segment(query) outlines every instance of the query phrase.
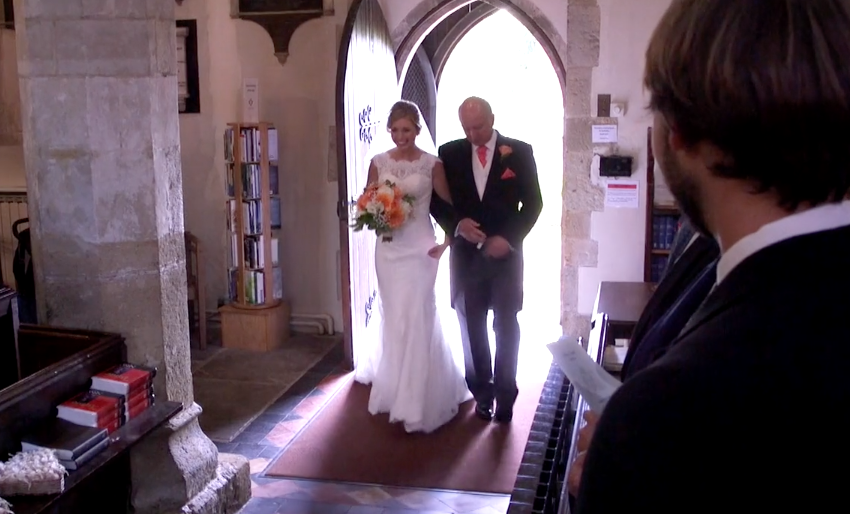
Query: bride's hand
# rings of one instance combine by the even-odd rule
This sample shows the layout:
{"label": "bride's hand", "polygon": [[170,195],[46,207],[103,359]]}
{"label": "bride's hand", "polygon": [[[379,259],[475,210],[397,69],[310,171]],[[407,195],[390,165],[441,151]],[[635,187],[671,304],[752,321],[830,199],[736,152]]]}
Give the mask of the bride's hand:
{"label": "bride's hand", "polygon": [[435,246],[428,251],[428,255],[433,258],[439,260],[446,249],[448,245],[444,244],[446,243]]}

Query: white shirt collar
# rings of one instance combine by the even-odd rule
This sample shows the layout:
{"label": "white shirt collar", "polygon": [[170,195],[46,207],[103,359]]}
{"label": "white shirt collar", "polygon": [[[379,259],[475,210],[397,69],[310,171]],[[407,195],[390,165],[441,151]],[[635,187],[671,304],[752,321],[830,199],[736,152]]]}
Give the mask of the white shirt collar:
{"label": "white shirt collar", "polygon": [[495,148],[497,138],[498,134],[496,130],[493,130],[491,137],[488,142],[484,145],[487,149],[488,151],[488,155],[493,155]]}
{"label": "white shirt collar", "polygon": [[737,266],[748,257],[767,247],[794,237],[833,229],[850,225],[850,200],[846,200],[840,203],[833,203],[821,205],[783,218],[765,225],[755,232],[743,238],[726,251],[718,261],[717,270],[717,280],[718,284]]}

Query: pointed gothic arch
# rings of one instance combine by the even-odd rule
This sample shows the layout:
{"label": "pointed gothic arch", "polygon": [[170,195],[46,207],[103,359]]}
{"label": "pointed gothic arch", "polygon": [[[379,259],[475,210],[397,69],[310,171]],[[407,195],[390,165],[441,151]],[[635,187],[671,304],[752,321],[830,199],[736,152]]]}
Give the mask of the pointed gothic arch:
{"label": "pointed gothic arch", "polygon": [[[598,66],[601,16],[598,4],[593,0],[566,0],[567,22],[566,40],[533,0],[421,0],[390,33],[395,48],[396,70],[402,83],[415,54],[432,30],[463,7],[482,3],[494,8],[505,9],[521,22],[536,38],[548,55],[561,85],[564,105],[564,158],[563,181],[565,185],[562,208],[561,324],[567,334],[587,337],[590,326],[589,316],[579,314],[579,268],[595,268],[598,264],[598,243],[590,238],[591,212],[603,210],[603,192],[599,186],[591,183],[590,168],[593,155],[591,140],[591,87],[592,69]],[[432,66],[438,80],[441,68],[454,46],[470,28],[488,16],[487,9],[472,9],[442,37],[444,43],[432,58]]]}

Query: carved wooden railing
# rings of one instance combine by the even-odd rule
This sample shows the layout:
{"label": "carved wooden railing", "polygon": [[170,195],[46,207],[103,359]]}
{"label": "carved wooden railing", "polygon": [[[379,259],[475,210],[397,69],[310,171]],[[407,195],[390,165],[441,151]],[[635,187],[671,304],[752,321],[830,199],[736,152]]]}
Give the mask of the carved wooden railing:
{"label": "carved wooden railing", "polygon": [[325,7],[325,0],[233,0],[233,17],[255,22],[264,28],[271,36],[274,46],[275,54],[281,63],[284,64],[289,54],[289,44],[296,29],[308,21],[324,16],[333,15],[333,9]]}

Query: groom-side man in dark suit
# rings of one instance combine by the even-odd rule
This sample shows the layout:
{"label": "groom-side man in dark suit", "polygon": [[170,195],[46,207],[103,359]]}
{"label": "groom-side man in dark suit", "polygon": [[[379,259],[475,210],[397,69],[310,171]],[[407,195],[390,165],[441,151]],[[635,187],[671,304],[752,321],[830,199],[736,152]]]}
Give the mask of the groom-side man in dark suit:
{"label": "groom-side man in dark suit", "polygon": [[[510,422],[518,393],[516,378],[520,333],[517,317],[523,302],[523,241],[536,222],[542,209],[542,199],[532,147],[526,143],[505,137],[493,130],[494,116],[489,102],[473,97],[464,101],[459,108],[459,118],[467,138],[443,144],[438,151],[444,165],[452,201],[451,206],[432,194],[431,213],[448,234],[454,234],[450,259],[452,305],[458,315],[463,342],[467,384],[476,401],[476,415],[489,421],[495,415],[498,422]],[[491,365],[490,347],[487,328],[487,318],[490,308],[494,313],[494,329],[496,337],[495,366]]]}
{"label": "groom-side man in dark suit", "polygon": [[625,381],[605,406],[590,442],[574,514],[642,513],[838,512],[846,502],[846,464],[850,455],[850,383],[847,379],[850,343],[850,144],[850,0],[767,2],[759,0],[674,0],[658,23],[646,50],[644,80],[653,117],[652,146],[667,185],[697,231],[716,240],[720,250],[714,281],[716,286],[660,359]]}

